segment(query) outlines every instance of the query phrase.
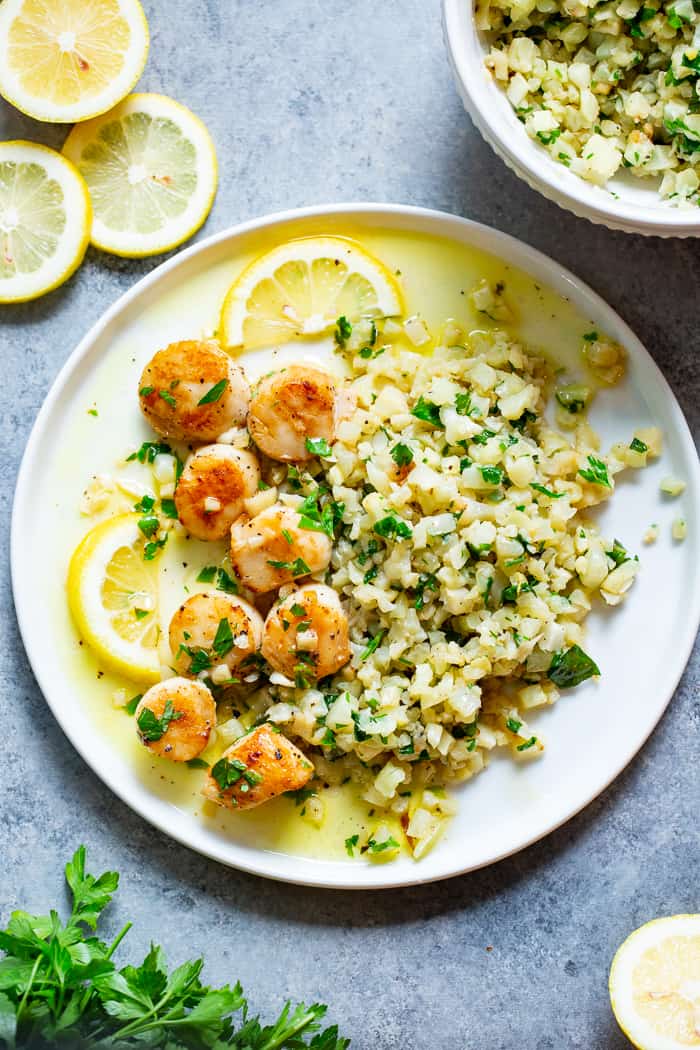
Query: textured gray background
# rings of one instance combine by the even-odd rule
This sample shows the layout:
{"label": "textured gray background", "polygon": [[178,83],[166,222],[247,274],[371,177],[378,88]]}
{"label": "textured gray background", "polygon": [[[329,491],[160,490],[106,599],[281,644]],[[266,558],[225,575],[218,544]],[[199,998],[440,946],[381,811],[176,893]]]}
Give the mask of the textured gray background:
{"label": "textured gray background", "polygon": [[[2,520],[0,653],[0,705],[3,742],[0,782],[0,918],[15,904],[44,909],[60,891],[59,867],[80,840],[88,843],[94,865],[115,865],[123,872],[123,887],[110,921],[137,920],[131,950],[159,938],[174,960],[205,951],[212,979],[241,978],[257,1007],[270,1015],[285,996],[324,1000],[356,1049],[473,1050],[571,1048],[618,1050],[628,1045],[615,1028],[606,993],[607,969],[615,947],[633,927],[658,914],[697,910],[698,651],[659,729],[634,764],[597,802],[546,841],[490,869],[430,887],[358,895],[287,887],[226,870],[170,842],[117,801],[71,749],[42,700],[24,656],[10,597],[7,535],[15,474],[33,419],[61,363],[101,312],[159,260],[126,262],[91,251],[77,278],[36,304],[0,309],[2,356],[0,494]],[[436,207],[481,220],[522,238],[576,271],[614,305],[645,341],[675,390],[697,436],[700,424],[696,302],[700,257],[696,242],[634,238],[590,225],[540,198],[504,168],[468,122],[451,83],[441,36],[438,0],[145,0],[152,33],[150,58],[140,88],[169,93],[198,112],[212,131],[221,163],[221,187],[204,235],[271,210],[337,200],[395,201]],[[6,108],[0,108],[0,139],[27,137],[59,146],[66,129],[39,126]]]}

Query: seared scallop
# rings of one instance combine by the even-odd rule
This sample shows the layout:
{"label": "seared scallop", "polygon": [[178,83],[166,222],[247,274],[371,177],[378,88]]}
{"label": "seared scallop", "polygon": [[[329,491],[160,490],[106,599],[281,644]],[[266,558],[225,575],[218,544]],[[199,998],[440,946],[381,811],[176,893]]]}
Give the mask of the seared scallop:
{"label": "seared scallop", "polygon": [[323,532],[300,528],[300,514],[296,509],[280,504],[274,504],[251,519],[234,524],[231,529],[230,558],[238,576],[251,590],[261,594],[276,589],[299,577],[324,570],[330,562],[332,546],[330,538]]}
{"label": "seared scallop", "polygon": [[201,540],[218,540],[228,535],[231,526],[244,511],[244,501],[257,492],[260,479],[260,470],[257,458],[253,453],[221,444],[211,444],[200,449],[190,457],[178,482],[175,494],[175,503],[180,521],[190,534]]}
{"label": "seared scallop", "polygon": [[169,640],[174,660],[173,666],[180,674],[194,677],[204,674],[216,684],[227,685],[244,675],[246,665],[251,669],[254,657],[261,645],[263,626],[262,618],[255,608],[247,602],[235,596],[199,593],[192,596],[178,608],[170,623]]}
{"label": "seared scallop", "polygon": [[239,739],[224,752],[218,762],[213,765],[202,789],[202,794],[211,801],[223,807],[234,809],[249,809],[262,804],[283,793],[300,789],[310,780],[314,773],[314,766],[299,749],[271,725],[265,723]]}
{"label": "seared scallop", "polygon": [[265,621],[262,645],[262,655],[275,670],[301,685],[335,673],[350,659],[348,620],[335,590],[323,584],[309,584],[295,591],[271,609]]}
{"label": "seared scallop", "polygon": [[250,398],[250,390],[243,371],[215,342],[190,340],[173,343],[157,352],[144,369],[139,384],[139,398],[142,411],[153,429],[165,438],[190,442],[211,442],[228,429],[245,422]]}
{"label": "seared scallop", "polygon": [[255,443],[269,458],[287,462],[298,462],[311,459],[316,453],[307,446],[307,439],[323,439],[330,444],[335,438],[339,411],[347,412],[347,401],[338,397],[338,382],[327,372],[309,366],[293,365],[280,371],[264,377],[257,386],[252,397],[248,419],[248,428]]}
{"label": "seared scallop", "polygon": [[175,762],[186,762],[198,756],[207,747],[212,729],[216,727],[216,707],[212,694],[203,683],[180,677],[174,677],[153,685],[143,696],[135,711],[135,720],[139,739],[152,753]]}

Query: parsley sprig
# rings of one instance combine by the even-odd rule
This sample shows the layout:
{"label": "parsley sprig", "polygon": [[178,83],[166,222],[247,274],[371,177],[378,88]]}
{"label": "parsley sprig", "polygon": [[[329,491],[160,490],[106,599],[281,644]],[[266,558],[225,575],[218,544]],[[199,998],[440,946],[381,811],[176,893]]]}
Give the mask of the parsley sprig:
{"label": "parsley sprig", "polygon": [[20,1047],[91,1046],[147,1047],[151,1050],[208,1050],[303,1050],[346,1050],[350,1042],[339,1036],[336,1025],[320,1031],[326,1006],[287,1003],[274,1023],[267,1026],[251,1015],[240,983],[213,988],[201,982],[204,959],[188,961],[169,972],[162,947],[153,945],[141,964],[129,964],[118,969],[112,957],[133,924],[127,923],[109,945],[93,933],[119,885],[119,873],[110,870],[97,877],[85,872],[86,850],[81,845],[64,870],[72,900],[70,915],[64,923],[55,909],[48,915],[33,915],[21,910],[14,911],[5,930],[0,931],[0,947],[6,954],[0,965],[3,977],[0,998],[0,1038],[8,1045]]}

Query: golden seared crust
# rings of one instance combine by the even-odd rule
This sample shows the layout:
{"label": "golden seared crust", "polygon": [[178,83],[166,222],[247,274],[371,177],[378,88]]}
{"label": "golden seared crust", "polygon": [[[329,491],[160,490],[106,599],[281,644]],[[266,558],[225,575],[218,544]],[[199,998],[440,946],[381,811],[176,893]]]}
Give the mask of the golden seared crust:
{"label": "golden seared crust", "polygon": [[260,380],[252,398],[248,419],[248,427],[255,444],[270,458],[286,462],[310,460],[314,455],[306,448],[306,438],[325,438],[329,443],[335,439],[335,407],[337,388],[336,381],[329,373],[307,366],[293,365]]}
{"label": "golden seared crust", "polygon": [[332,546],[331,539],[322,532],[299,528],[299,512],[292,508],[276,504],[247,521],[242,520],[232,526],[230,553],[231,562],[237,574],[247,587],[259,594],[279,588],[299,577],[325,569],[330,561]]}
{"label": "golden seared crust", "polygon": [[351,656],[348,621],[337,594],[332,588],[322,584],[309,584],[292,593],[271,609],[265,621],[261,653],[272,667],[293,681],[300,678],[307,682],[333,674],[346,664]]}
{"label": "golden seared crust", "polygon": [[[245,422],[250,396],[250,390],[243,371],[215,342],[189,340],[173,343],[157,352],[144,369],[139,384],[139,397],[141,408],[150,425],[162,436],[173,440],[199,442],[213,441],[226,430]],[[203,404],[199,402],[221,383],[225,384],[217,399]]]}
{"label": "golden seared crust", "polygon": [[[155,684],[144,695],[134,713],[139,739],[152,753],[175,762],[186,762],[198,756],[207,746],[211,731],[216,725],[216,706],[211,692],[200,682],[178,677]],[[174,717],[168,723],[159,739],[150,741],[140,727],[139,718],[147,708],[160,720],[169,702]]]}
{"label": "golden seared crust", "polygon": [[[260,647],[262,638],[263,620],[255,608],[243,599],[233,596],[199,593],[192,596],[178,608],[171,620],[169,631],[169,641],[173,656],[173,665],[180,674],[195,677],[190,670],[194,654],[203,651],[207,655],[211,669],[225,664],[232,673],[253,657]],[[223,619],[228,621],[233,642],[227,650],[220,643],[218,652],[212,647]]]}
{"label": "golden seared crust", "polygon": [[198,450],[188,461],[179,480],[175,493],[175,501],[179,519],[191,535],[203,540],[218,540],[227,536],[231,526],[244,511],[244,500],[252,496],[257,492],[260,479],[260,470],[258,460],[252,452],[236,449],[228,445],[214,444]]}
{"label": "golden seared crust", "polygon": [[[287,791],[297,790],[307,784],[314,774],[314,767],[307,757],[283,735],[268,724],[263,724],[237,741],[224,752],[219,761],[243,763],[249,778],[241,771],[214,764],[202,789],[202,793],[206,798],[223,807],[240,810],[258,806]],[[227,775],[235,777],[237,771],[240,775],[234,784],[222,788],[221,781],[225,784]],[[219,780],[215,779],[214,773],[219,773]]]}

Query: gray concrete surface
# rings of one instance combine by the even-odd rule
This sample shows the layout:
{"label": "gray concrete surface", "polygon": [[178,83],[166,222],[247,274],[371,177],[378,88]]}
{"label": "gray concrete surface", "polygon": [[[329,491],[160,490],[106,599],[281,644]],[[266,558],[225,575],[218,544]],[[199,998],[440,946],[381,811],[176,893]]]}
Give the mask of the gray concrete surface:
{"label": "gray concrete surface", "polygon": [[[30,427],[57,370],[87,328],[117,296],[160,260],[122,261],[91,251],[81,271],[67,286],[33,305],[0,308],[0,403],[1,623],[0,918],[16,904],[42,909],[61,893],[60,866],[80,840],[88,842],[94,866],[113,865],[123,872],[123,888],[110,922],[133,918],[132,951],[157,937],[176,961],[205,951],[212,979],[240,978],[257,1007],[270,1016],[286,996],[324,1000],[357,1050],[568,1050],[619,1050],[628,1045],[615,1027],[605,989],[612,951],[633,927],[661,913],[698,911],[698,651],[661,724],[636,762],[589,809],[547,840],[490,869],[430,887],[365,894],[314,891],[274,884],[219,867],[165,839],[117,801],[71,749],[42,700],[24,656],[11,602],[7,541],[14,480]],[[481,220],[524,239],[572,268],[614,305],[646,342],[674,389],[697,435],[700,429],[700,382],[697,361],[700,246],[692,241],[647,240],[609,232],[563,212],[525,187],[493,155],[465,116],[451,82],[442,41],[438,0],[145,0],[153,42],[141,89],[166,92],[192,107],[210,126],[221,162],[221,189],[203,235],[270,210],[336,200],[396,201],[432,206]],[[26,137],[60,145],[66,129],[38,125],[5,107],[0,108],[0,139]]]}

